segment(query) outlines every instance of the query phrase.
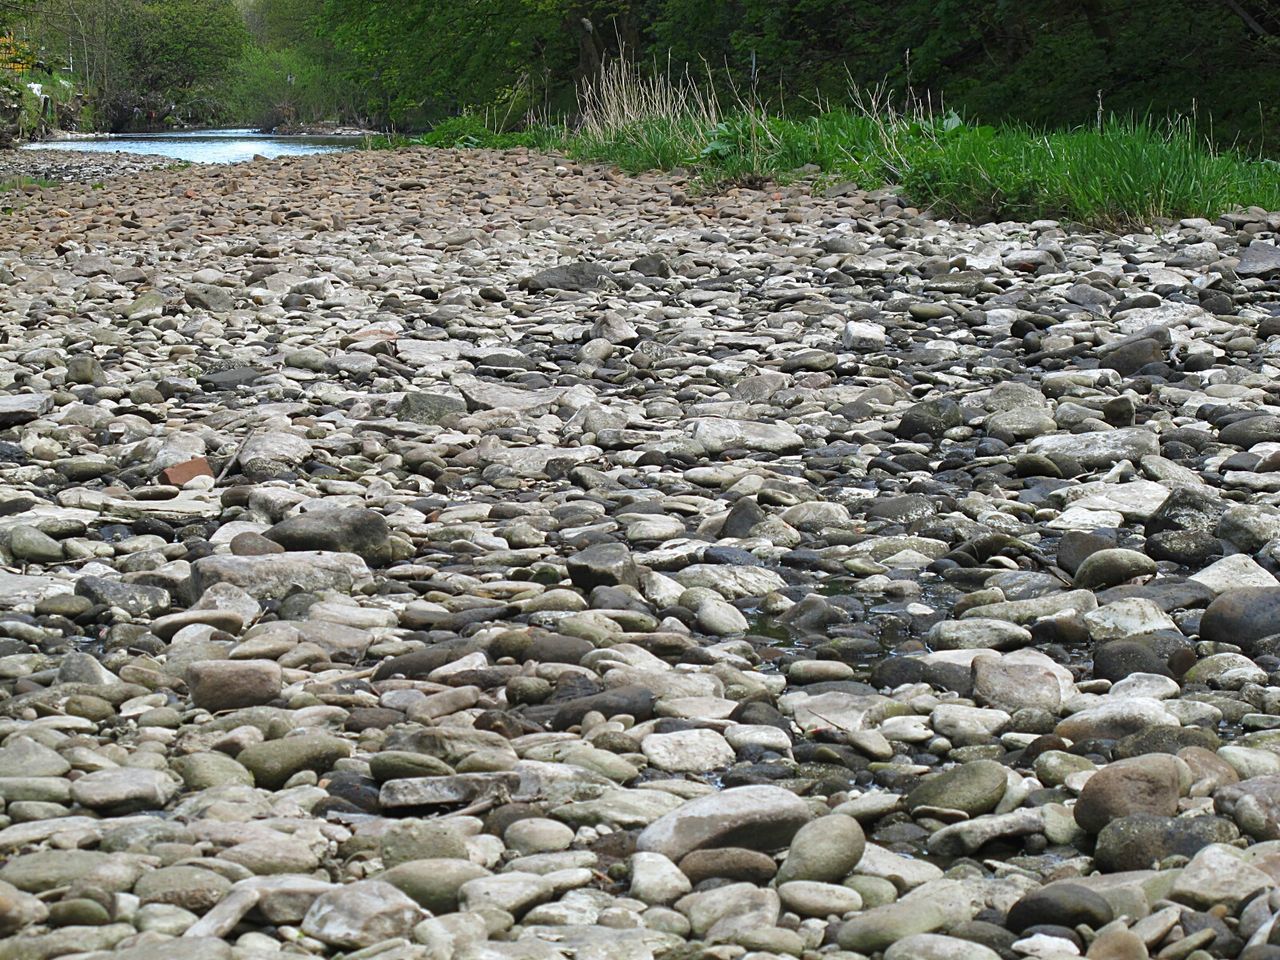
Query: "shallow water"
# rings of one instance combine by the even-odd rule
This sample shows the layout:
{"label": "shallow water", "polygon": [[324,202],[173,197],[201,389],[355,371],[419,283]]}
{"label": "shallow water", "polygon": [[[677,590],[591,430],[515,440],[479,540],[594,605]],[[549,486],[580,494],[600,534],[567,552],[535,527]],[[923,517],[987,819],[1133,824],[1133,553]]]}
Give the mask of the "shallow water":
{"label": "shallow water", "polygon": [[274,157],[306,155],[352,149],[360,145],[363,140],[353,137],[279,136],[259,133],[250,129],[220,129],[158,134],[118,135],[88,140],[49,141],[27,144],[22,148],[28,150],[72,151],[86,153],[126,151],[131,153],[172,157],[176,160],[198,163],[227,164],[247,161],[256,156]]}

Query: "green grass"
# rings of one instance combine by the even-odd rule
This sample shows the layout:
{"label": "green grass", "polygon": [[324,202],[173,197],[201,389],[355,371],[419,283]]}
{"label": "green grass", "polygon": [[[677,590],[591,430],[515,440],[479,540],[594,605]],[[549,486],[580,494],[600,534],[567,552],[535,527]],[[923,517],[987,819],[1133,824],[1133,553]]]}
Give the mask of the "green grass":
{"label": "green grass", "polygon": [[28,188],[41,188],[55,186],[57,182],[49,180],[22,175],[17,175],[0,179],[0,192],[24,191]]}
{"label": "green grass", "polygon": [[1139,226],[1160,218],[1213,217],[1241,206],[1280,210],[1280,164],[1212,147],[1191,122],[1111,117],[1085,128],[1052,132],[1011,125],[996,127],[969,124],[953,113],[943,115],[917,103],[908,111],[893,109],[883,98],[854,96],[850,107],[801,118],[780,117],[741,103],[724,112],[718,101],[685,78],[641,77],[632,66],[618,65],[582,92],[576,125],[533,124],[517,132],[496,132],[489,120],[472,114],[445,121],[423,137],[374,145],[413,143],[438,147],[556,150],[580,160],[611,163],[630,173],[681,168],[694,172],[706,187],[794,178],[802,169],[828,180],[852,181],[864,188],[894,186],[916,206],[946,217],[975,221],[1057,219],[1113,230]]}

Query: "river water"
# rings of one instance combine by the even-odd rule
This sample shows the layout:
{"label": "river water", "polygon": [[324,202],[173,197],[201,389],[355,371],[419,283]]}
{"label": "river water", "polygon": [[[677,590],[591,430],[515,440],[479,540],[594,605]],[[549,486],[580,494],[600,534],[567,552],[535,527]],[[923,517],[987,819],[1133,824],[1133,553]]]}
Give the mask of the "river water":
{"label": "river water", "polygon": [[353,149],[362,143],[362,138],[346,137],[280,136],[259,133],[250,129],[219,129],[157,134],[117,135],[102,138],[39,142],[25,145],[22,149],[91,152],[127,151],[131,153],[164,156],[195,163],[227,164],[247,161],[258,155],[267,157],[294,156]]}

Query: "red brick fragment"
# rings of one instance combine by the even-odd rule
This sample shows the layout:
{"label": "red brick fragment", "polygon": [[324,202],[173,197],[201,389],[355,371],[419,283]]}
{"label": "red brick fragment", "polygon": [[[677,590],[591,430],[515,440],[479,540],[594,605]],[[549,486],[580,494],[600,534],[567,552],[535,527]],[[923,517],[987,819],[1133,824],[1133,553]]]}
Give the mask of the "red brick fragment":
{"label": "red brick fragment", "polygon": [[197,477],[202,476],[214,477],[214,474],[206,458],[198,457],[191,460],[168,467],[161,471],[160,478],[163,483],[175,486],[180,486]]}

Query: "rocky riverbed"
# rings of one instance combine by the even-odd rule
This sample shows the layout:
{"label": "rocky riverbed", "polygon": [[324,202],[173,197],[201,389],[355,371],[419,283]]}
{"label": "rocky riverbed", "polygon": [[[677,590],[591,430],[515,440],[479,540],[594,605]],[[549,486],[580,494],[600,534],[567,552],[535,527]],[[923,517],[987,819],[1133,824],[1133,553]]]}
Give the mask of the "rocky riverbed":
{"label": "rocky riverbed", "polygon": [[1071,230],[1051,221],[971,227],[935,221],[889,194],[793,186],[701,196],[689,184],[527,155],[405,151],[168,170],[32,192],[0,224],[0,960],[264,960],[285,954],[402,960],[859,960],[1280,958],[1280,215],[1249,211],[1121,236]]}
{"label": "rocky riverbed", "polygon": [[80,152],[67,149],[39,148],[0,151],[0,179],[28,178],[56,184],[68,182],[89,183],[103,189],[107,180],[144,171],[180,166],[179,162],[169,157],[131,153],[124,151]]}

